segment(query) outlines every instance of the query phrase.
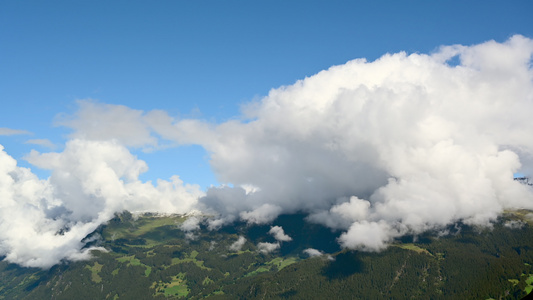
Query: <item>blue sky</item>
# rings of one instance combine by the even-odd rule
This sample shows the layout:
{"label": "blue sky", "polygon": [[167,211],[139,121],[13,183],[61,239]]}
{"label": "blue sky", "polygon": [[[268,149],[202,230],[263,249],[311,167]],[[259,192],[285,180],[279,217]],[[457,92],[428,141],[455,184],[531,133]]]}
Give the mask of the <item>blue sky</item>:
{"label": "blue sky", "polygon": [[[241,105],[264,97],[271,89],[290,84],[335,65],[363,57],[371,61],[385,54],[399,51],[429,53],[441,45],[459,44],[470,45],[493,39],[501,43],[516,33],[533,38],[532,1],[526,1],[300,1],[24,1],[1,1],[0,6],[0,127],[23,131],[28,134],[0,135],[0,145],[23,166],[31,166],[21,158],[34,149],[41,152],[61,151],[71,129],[57,125],[58,115],[75,113],[77,107],[76,100],[92,98],[102,103],[117,104],[144,111],[160,109],[177,118],[196,118],[216,123],[239,118]],[[200,146],[182,146],[146,153],[134,147],[131,151],[147,162],[151,170],[142,179],[167,178],[176,173],[187,183],[197,183],[204,187],[217,183],[208,163],[209,157]],[[26,142],[45,138],[56,146],[52,149]],[[31,168],[42,177],[48,174]]]}

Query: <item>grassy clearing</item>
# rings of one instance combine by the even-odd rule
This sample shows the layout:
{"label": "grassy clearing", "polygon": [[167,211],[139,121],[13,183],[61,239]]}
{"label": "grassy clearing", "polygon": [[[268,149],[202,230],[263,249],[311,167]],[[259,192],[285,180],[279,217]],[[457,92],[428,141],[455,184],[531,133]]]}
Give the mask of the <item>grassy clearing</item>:
{"label": "grassy clearing", "polygon": [[[285,259],[281,257],[277,257],[268,262],[263,266],[258,267],[258,268],[251,272],[247,273],[244,277],[248,277],[253,276],[259,273],[271,271],[272,270],[272,266],[276,266],[276,267],[278,271],[284,268],[289,265],[290,265],[299,261],[299,259],[295,257],[289,257]],[[254,263],[248,267],[249,270],[253,265],[254,267]]]}
{"label": "grassy clearing", "polygon": [[176,284],[178,285],[170,286],[164,290],[164,295],[167,297],[172,296],[185,297],[188,295],[189,291],[187,286],[186,285]]}
{"label": "grassy clearing", "polygon": [[139,236],[149,232],[159,227],[173,225],[178,225],[184,222],[184,217],[172,216],[166,217],[154,217],[143,219],[143,224],[138,227],[133,233],[135,236]]}
{"label": "grassy clearing", "polygon": [[91,271],[91,280],[96,283],[100,283],[102,280],[102,279],[98,274],[101,270],[103,266],[97,262],[95,262],[93,266],[88,265],[85,267]]}
{"label": "grassy clearing", "polygon": [[429,254],[427,255],[433,256],[429,251],[423,248],[417,246],[411,243],[407,243],[403,244],[398,244],[392,245],[403,249],[414,251],[420,254],[424,253],[425,254]]}
{"label": "grassy clearing", "polygon": [[509,279],[507,280],[513,284],[513,286],[517,286],[515,285],[519,284],[520,281],[516,279]]}
{"label": "grassy clearing", "polygon": [[[104,237],[107,239],[115,240],[118,239],[130,239],[135,238],[154,230],[159,227],[168,226],[177,226],[183,222],[185,218],[181,216],[159,216],[155,217],[145,217],[136,221],[132,221],[108,229]],[[147,247],[147,245],[131,245],[137,247]],[[151,241],[155,245],[160,244],[155,241]]]}
{"label": "grassy clearing", "polygon": [[530,275],[526,281],[525,280],[526,284],[531,285],[533,285],[533,275]]}
{"label": "grassy clearing", "polygon": [[184,280],[185,274],[183,273],[179,273],[172,277],[170,283],[161,282],[154,282],[151,287],[156,290],[154,296],[160,295],[164,295],[166,297],[187,297],[190,291],[189,290],[185,278]]}
{"label": "grassy clearing", "polygon": [[140,248],[149,249],[162,244],[164,242],[162,241],[158,241],[150,239],[144,239],[146,243],[147,244],[139,245],[125,244],[129,247],[131,247]]}
{"label": "grassy clearing", "polygon": [[23,286],[27,284],[32,281],[38,280],[40,277],[36,274],[39,274],[36,272],[25,278],[16,286],[18,287]]}
{"label": "grassy clearing", "polygon": [[115,259],[118,261],[122,263],[128,262],[127,266],[132,265],[136,266],[137,265],[141,265],[141,263],[139,259],[136,259],[134,255],[130,255],[132,256],[125,256],[117,258]]}
{"label": "grassy clearing", "polygon": [[200,268],[207,270],[211,270],[211,268],[209,268],[203,265],[204,263],[204,261],[198,260],[191,258],[186,258],[182,259],[176,258],[172,258],[171,263],[171,265],[174,265],[183,263],[192,262],[197,266]]}
{"label": "grassy clearing", "polygon": [[525,292],[529,295],[533,290],[533,285],[530,285],[526,286],[524,290],[525,290]]}
{"label": "grassy clearing", "polygon": [[208,285],[212,283],[213,283],[215,282],[208,277],[207,277],[203,280],[202,285]]}
{"label": "grassy clearing", "polygon": [[[525,292],[529,295],[533,290],[533,274],[529,274],[529,275],[529,277],[525,280],[526,286],[524,289]],[[528,276],[528,275],[524,274],[521,275],[524,276]],[[514,280],[512,279],[508,280],[510,281]],[[516,281],[518,281],[517,279]]]}
{"label": "grassy clearing", "polygon": [[182,259],[178,258],[172,258],[171,263],[171,265],[174,265],[183,263],[192,262],[197,266],[200,268],[207,270],[211,270],[212,269],[205,266],[204,265],[204,261],[198,260],[196,260],[196,258],[199,253],[195,250],[193,250],[187,257]]}
{"label": "grassy clearing", "polygon": [[145,277],[147,277],[151,274],[152,268],[150,266],[146,266],[145,264],[146,269],[145,270]]}
{"label": "grassy clearing", "polygon": [[270,267],[264,267],[262,266],[251,272],[246,274],[245,276],[244,274],[244,277],[248,277],[253,276],[259,273],[266,272],[270,271]]}
{"label": "grassy clearing", "polygon": [[[128,264],[126,266],[134,265],[132,266],[141,266],[145,267],[145,276],[148,277],[151,273],[152,269],[151,267],[141,263],[139,259],[135,258],[134,254],[130,256],[125,256],[117,258],[115,259],[118,261],[122,263],[128,262]],[[112,274],[115,275],[118,274],[118,269],[117,269],[113,271]],[[116,274],[115,273],[116,270]]]}
{"label": "grassy clearing", "polygon": [[533,226],[533,211],[525,209],[519,209],[517,210],[505,210],[504,213],[512,219],[517,219],[524,222],[528,223]]}
{"label": "grassy clearing", "polygon": [[286,266],[290,265],[299,261],[299,259],[295,257],[290,257],[285,259],[281,257],[278,257],[265,264],[272,265],[274,265],[280,270],[286,267]]}

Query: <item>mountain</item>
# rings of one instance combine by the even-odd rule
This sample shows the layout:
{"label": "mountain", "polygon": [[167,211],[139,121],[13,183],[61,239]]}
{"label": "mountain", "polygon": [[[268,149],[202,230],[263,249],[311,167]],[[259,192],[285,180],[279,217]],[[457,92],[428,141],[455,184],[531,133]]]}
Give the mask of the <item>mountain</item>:
{"label": "mountain", "polygon": [[[380,253],[342,250],[336,242],[339,232],[333,232],[322,226],[306,222],[304,215],[282,215],[269,226],[251,226],[241,223],[211,231],[201,225],[199,230],[186,233],[180,226],[190,217],[177,215],[163,216],[148,214],[134,216],[127,212],[118,215],[86,238],[87,246],[100,246],[108,250],[92,251],[94,258],[89,261],[64,262],[47,270],[19,267],[4,260],[0,261],[0,299],[174,299],[178,298],[207,299],[521,299],[533,290],[533,224],[529,210],[505,213],[492,228],[478,228],[456,223],[446,229],[446,233],[430,232],[417,236],[405,236]],[[278,241],[269,232],[273,226],[280,226],[292,240]]]}

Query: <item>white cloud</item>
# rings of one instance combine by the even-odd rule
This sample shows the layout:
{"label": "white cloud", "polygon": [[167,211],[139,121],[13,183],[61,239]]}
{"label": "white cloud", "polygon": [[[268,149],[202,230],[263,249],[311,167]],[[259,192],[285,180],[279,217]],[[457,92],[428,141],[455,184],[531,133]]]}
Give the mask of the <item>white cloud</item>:
{"label": "white cloud", "polygon": [[139,160],[124,147],[116,142],[77,140],[70,140],[62,153],[47,153],[41,154],[34,150],[25,158],[32,164],[44,169],[50,169],[52,174],[49,180],[54,187],[56,195],[63,199],[65,207],[76,217],[93,217],[101,213],[101,208],[114,212],[126,209],[132,211],[156,211],[170,213],[185,213],[190,211],[197,202],[197,198],[203,195],[198,186],[185,184],[176,176],[171,177],[169,181],[158,179],[155,186],[150,182],[141,182],[138,178],[141,173],[147,171],[148,167],[144,161]]}
{"label": "white cloud", "polygon": [[277,241],[281,242],[285,242],[292,241],[292,238],[286,234],[281,226],[272,226],[268,233],[274,237]]}
{"label": "white cloud", "polygon": [[519,229],[523,227],[526,223],[525,223],[521,221],[512,220],[504,223],[504,226],[513,229]]}
{"label": "white cloud", "polygon": [[181,224],[180,229],[184,231],[189,232],[196,231],[200,229],[200,219],[197,217],[193,216],[188,218]]}
{"label": "white cloud", "polygon": [[237,252],[240,251],[246,242],[246,238],[243,236],[239,236],[238,240],[233,243],[229,246],[229,250],[233,252]]}
{"label": "white cloud", "polygon": [[366,251],[379,251],[385,249],[388,243],[395,237],[400,235],[389,224],[384,221],[374,222],[362,221],[353,223],[347,232],[343,233],[339,238],[340,244],[344,247]]}
{"label": "white cloud", "polygon": [[267,242],[263,243],[258,243],[257,246],[259,252],[266,254],[274,251],[279,249],[280,247],[280,243],[270,243]]}
{"label": "white cloud", "polygon": [[10,129],[10,128],[1,127],[0,130],[0,136],[20,135],[24,135],[31,134],[31,133],[25,130]]}
{"label": "white cloud", "polygon": [[[85,258],[89,255],[87,250],[82,252],[78,250],[83,246],[81,240],[98,226],[98,222],[89,222],[75,225],[67,219],[57,218],[56,213],[60,213],[60,201],[54,197],[53,190],[48,181],[38,179],[29,169],[18,167],[15,160],[4,152],[0,145],[0,220],[0,255],[5,255],[7,261],[31,267],[49,267],[64,258],[74,260]],[[61,235],[56,233],[67,226],[72,229]]]}
{"label": "white cloud", "polygon": [[99,103],[93,100],[77,100],[79,108],[77,112],[72,116],[66,115],[59,116],[56,121],[57,125],[65,126],[74,130],[70,137],[76,139],[103,141],[118,140],[122,145],[136,147],[157,147],[158,143],[157,139],[152,133],[150,129],[149,122],[150,118],[143,111],[137,110],[121,105],[116,105]]}
{"label": "white cloud", "polygon": [[302,251],[310,257],[322,256],[323,254],[323,252],[319,250],[311,248],[308,248]]}
{"label": "white cloud", "polygon": [[312,222],[319,223],[334,229],[346,229],[354,222],[368,218],[369,210],[371,204],[369,201],[360,199],[352,195],[347,203],[345,199],[339,199],[342,203],[332,206],[329,211],[323,211],[311,214],[307,219]]}
{"label": "white cloud", "polygon": [[67,143],[63,152],[41,154],[33,150],[26,158],[32,164],[52,171],[49,180],[40,180],[29,169],[18,167],[16,161],[0,148],[0,227],[0,255],[5,255],[7,261],[26,266],[48,268],[63,259],[75,260],[89,257],[89,251],[80,250],[83,246],[82,239],[97,228],[101,224],[112,218],[115,212],[126,210],[135,212],[148,211],[157,211],[171,213],[185,213],[193,209],[199,197],[204,196],[198,186],[185,185],[176,175],[170,181],[158,180],[157,185],[139,180],[138,175],[147,169],[146,164],[135,157],[124,147],[114,142],[72,140]]}
{"label": "white cloud", "polygon": [[252,211],[241,212],[240,215],[241,219],[245,220],[249,223],[254,224],[263,224],[268,223],[274,220],[279,214],[283,210],[279,206],[266,203]]}
{"label": "white cloud", "polygon": [[[219,179],[237,186],[257,186],[256,191],[248,194],[239,190],[239,197],[222,196],[234,193],[231,188],[216,191],[211,198],[199,200],[207,207],[218,202],[218,196],[230,210],[222,209],[221,214],[259,223],[268,222],[281,213],[310,212],[309,220],[347,231],[339,240],[344,247],[371,250],[383,249],[392,238],[405,233],[417,233],[430,229],[437,229],[460,220],[470,224],[489,225],[505,208],[533,208],[533,190],[512,180],[514,172],[530,172],[533,161],[533,123],[529,114],[533,109],[533,72],[531,68],[533,41],[516,35],[503,43],[491,41],[473,46],[445,46],[433,54],[388,54],[372,62],[360,59],[336,66],[288,86],[272,90],[268,96],[246,108],[244,122],[234,120],[216,125],[193,120],[183,120],[174,122],[175,134],[181,142],[201,143],[211,154],[211,164]],[[447,62],[456,55],[460,64],[450,66]],[[273,207],[269,214],[259,213]]]}
{"label": "white cloud", "polygon": [[525,218],[529,220],[533,221],[533,213],[529,213],[525,215]]}

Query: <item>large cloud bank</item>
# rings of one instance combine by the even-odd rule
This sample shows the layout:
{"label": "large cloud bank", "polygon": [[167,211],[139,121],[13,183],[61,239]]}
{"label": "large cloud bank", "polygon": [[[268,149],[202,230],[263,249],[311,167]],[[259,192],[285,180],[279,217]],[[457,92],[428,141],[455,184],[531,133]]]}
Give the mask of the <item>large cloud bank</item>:
{"label": "large cloud bank", "polygon": [[490,42],[472,46],[444,46],[432,54],[388,54],[373,62],[358,59],[322,72],[291,85],[274,90],[260,102],[245,108],[247,122],[234,121],[214,126],[188,120],[173,124],[186,140],[199,142],[212,152],[212,165],[221,180],[245,187],[254,187],[255,193],[226,188],[210,190],[200,202],[221,213],[221,219],[241,218],[261,223],[270,221],[280,213],[309,212],[309,220],[347,231],[338,239],[344,247],[367,250],[381,250],[395,237],[408,233],[418,233],[459,221],[486,226],[506,208],[533,208],[532,189],[513,180],[513,172],[530,172],[533,147],[531,113],[533,109],[533,76],[532,65],[533,41],[521,36],[514,36],[504,43]]}
{"label": "large cloud bank", "polygon": [[[34,165],[52,170],[52,176],[44,182],[20,167],[3,151],[0,161],[1,198],[0,251],[8,260],[26,265],[47,266],[63,258],[74,259],[84,253],[79,250],[82,237],[121,209],[181,212],[197,209],[214,216],[208,225],[215,228],[239,219],[252,223],[269,223],[281,213],[306,212],[309,220],[343,231],[338,241],[345,247],[371,251],[383,249],[393,238],[406,234],[415,234],[459,221],[479,225],[491,224],[504,209],[533,207],[533,189],[513,180],[513,173],[520,172],[529,174],[533,163],[533,121],[533,72],[532,68],[533,40],[520,36],[514,36],[504,43],[492,41],[472,46],[444,46],[432,54],[388,54],[371,63],[361,58],[329,69],[290,85],[273,90],[260,101],[246,106],[241,119],[215,124],[193,119],[175,119],[163,111],[144,112],[120,106],[81,100],[78,114],[60,119],[60,123],[73,129],[72,139],[61,153],[31,153],[27,159]],[[157,184],[139,182],[138,175],[148,167],[130,153],[126,147],[138,147],[151,150],[165,144],[200,144],[210,153],[211,165],[220,182],[233,184],[211,188],[203,195],[196,187],[184,185],[177,177]],[[40,242],[24,245],[24,234]],[[55,233],[66,227],[63,234]]]}
{"label": "large cloud bank", "polygon": [[521,36],[515,36],[504,43],[490,42],[472,46],[444,46],[431,55],[398,53],[384,56],[373,62],[358,59],[322,72],[291,85],[274,90],[259,103],[246,107],[247,122],[234,121],[210,127],[197,121],[181,121],[174,125],[188,140],[198,142],[211,151],[212,165],[221,180],[246,187],[255,186],[255,193],[226,188],[210,190],[200,202],[222,213],[221,218],[238,218],[267,222],[279,214],[301,211],[310,213],[309,220],[347,231],[338,239],[344,247],[368,250],[380,250],[394,237],[408,233],[418,233],[458,221],[486,226],[506,208],[533,208],[532,189],[513,181],[513,172],[529,172],[533,153],[533,123],[530,116],[533,111],[533,78],[532,65],[533,41]]}

